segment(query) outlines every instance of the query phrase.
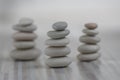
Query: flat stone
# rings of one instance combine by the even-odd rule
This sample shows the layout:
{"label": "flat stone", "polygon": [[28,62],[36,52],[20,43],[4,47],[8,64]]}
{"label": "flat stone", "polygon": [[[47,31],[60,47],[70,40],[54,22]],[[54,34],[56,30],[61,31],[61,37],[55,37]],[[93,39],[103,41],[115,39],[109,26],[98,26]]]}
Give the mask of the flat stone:
{"label": "flat stone", "polygon": [[94,36],[98,34],[99,32],[96,30],[83,29],[83,33],[84,33],[89,36]]}
{"label": "flat stone", "polygon": [[18,60],[33,60],[37,59],[40,55],[41,54],[41,50],[40,50],[36,48],[32,48],[32,49],[21,50],[17,50],[17,49],[11,51],[10,55],[13,59]]}
{"label": "flat stone", "polygon": [[97,45],[85,44],[81,45],[78,49],[78,51],[85,54],[94,53],[95,53],[100,50],[100,47]]}
{"label": "flat stone", "polygon": [[65,46],[66,47],[48,47],[45,49],[45,53],[47,56],[54,57],[62,57],[67,55],[71,52],[70,48]]}
{"label": "flat stone", "polygon": [[97,37],[84,35],[82,36],[81,36],[79,40],[84,43],[91,44],[95,44],[99,42],[100,42],[100,38],[96,36]]}
{"label": "flat stone", "polygon": [[68,38],[63,38],[65,39],[50,39],[46,40],[46,45],[59,47],[63,46],[67,46],[66,45],[70,43],[68,42],[70,42]]}
{"label": "flat stone", "polygon": [[21,18],[19,21],[19,25],[24,26],[32,25],[32,24],[34,21],[32,19],[28,18]]}
{"label": "flat stone", "polygon": [[80,54],[77,56],[79,60],[84,61],[91,61],[96,60],[102,55],[99,53],[95,53],[93,54]]}
{"label": "flat stone", "polygon": [[96,29],[97,28],[97,24],[95,23],[89,23],[85,24],[85,27],[88,29]]}
{"label": "flat stone", "polygon": [[16,47],[18,49],[27,49],[35,47],[35,42],[33,41],[14,41],[14,47]]}
{"label": "flat stone", "polygon": [[52,25],[53,29],[57,30],[58,31],[65,30],[66,27],[67,29],[68,24],[67,23],[63,21],[58,21],[60,22],[57,22]]}
{"label": "flat stone", "polygon": [[68,34],[69,36],[70,31],[69,30],[66,30],[62,31],[49,31],[47,34],[49,37],[54,39],[65,38]]}
{"label": "flat stone", "polygon": [[36,30],[37,28],[37,26],[33,25],[28,26],[24,27],[18,24],[14,26],[13,25],[13,29],[17,31],[24,32],[32,32]]}
{"label": "flat stone", "polygon": [[18,32],[14,33],[12,37],[13,37],[14,40],[19,41],[31,41],[35,40],[38,36],[34,33],[25,33],[21,32]]}
{"label": "flat stone", "polygon": [[50,58],[46,60],[46,64],[50,67],[55,68],[59,68],[66,67],[72,63],[72,59],[68,57],[61,57],[59,58]]}

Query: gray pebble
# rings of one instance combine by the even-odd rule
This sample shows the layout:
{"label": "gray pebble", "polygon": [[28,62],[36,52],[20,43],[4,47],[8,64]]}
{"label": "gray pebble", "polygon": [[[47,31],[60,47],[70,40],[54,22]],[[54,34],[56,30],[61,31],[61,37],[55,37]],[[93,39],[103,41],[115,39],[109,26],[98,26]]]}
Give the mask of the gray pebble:
{"label": "gray pebble", "polygon": [[32,25],[32,24],[34,21],[32,19],[28,18],[23,18],[19,20],[19,23],[21,26],[25,26]]}
{"label": "gray pebble", "polygon": [[21,32],[32,32],[36,30],[37,28],[38,27],[34,25],[26,26],[28,27],[24,27],[18,24],[18,25],[13,26],[13,29]]}
{"label": "gray pebble", "polygon": [[35,46],[35,42],[33,41],[14,41],[14,46],[18,49],[26,49],[33,48]]}
{"label": "gray pebble", "polygon": [[92,61],[97,59],[102,55],[99,53],[95,53],[93,54],[80,54],[78,55],[78,59],[82,61]]}
{"label": "gray pebble", "polygon": [[66,67],[72,63],[72,59],[68,57],[62,57],[58,58],[50,58],[46,60],[46,64],[50,67],[57,68]]}
{"label": "gray pebble", "polygon": [[78,49],[78,51],[84,54],[95,53],[101,48],[97,45],[85,44],[81,45]]}
{"label": "gray pebble", "polygon": [[18,50],[16,49],[12,51],[11,51],[10,55],[13,59],[18,60],[33,60],[37,59],[40,55],[41,54],[41,50],[34,48],[32,49],[22,50]]}
{"label": "gray pebble", "polygon": [[89,23],[85,24],[85,27],[88,29],[96,29],[97,28],[97,24],[95,23]]}
{"label": "gray pebble", "polygon": [[68,38],[63,38],[65,39],[50,39],[46,40],[46,45],[59,47],[62,46],[66,46],[66,45],[70,43],[68,42],[70,42]]}
{"label": "gray pebble", "polygon": [[54,39],[65,38],[68,34],[69,36],[70,31],[69,30],[66,30],[62,31],[49,31],[47,34],[49,37]]}
{"label": "gray pebble", "polygon": [[96,30],[83,29],[83,32],[89,36],[94,36],[98,34],[99,32]]}
{"label": "gray pebble", "polygon": [[45,49],[45,53],[47,56],[54,57],[60,57],[68,55],[71,51],[69,47],[48,47]]}
{"label": "gray pebble", "polygon": [[58,31],[65,30],[66,27],[67,29],[68,24],[67,23],[63,21],[58,21],[60,22],[57,22],[52,25],[53,29],[57,30]]}
{"label": "gray pebble", "polygon": [[84,35],[80,37],[80,41],[86,43],[91,44],[95,44],[99,42],[100,42],[100,38],[96,36],[97,37]]}
{"label": "gray pebble", "polygon": [[25,33],[21,32],[17,32],[15,33],[14,33],[12,37],[13,37],[14,40],[19,41],[31,41],[36,39],[37,37],[38,36],[34,33]]}

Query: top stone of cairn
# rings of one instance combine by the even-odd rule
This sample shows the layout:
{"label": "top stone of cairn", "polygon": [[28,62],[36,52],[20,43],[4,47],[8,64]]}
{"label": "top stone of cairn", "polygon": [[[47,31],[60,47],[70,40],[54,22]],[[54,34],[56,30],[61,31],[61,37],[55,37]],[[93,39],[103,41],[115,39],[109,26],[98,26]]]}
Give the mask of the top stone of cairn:
{"label": "top stone of cairn", "polygon": [[85,27],[88,29],[96,29],[97,28],[97,24],[95,23],[89,23],[85,24]]}
{"label": "top stone of cairn", "polygon": [[57,22],[52,25],[53,29],[57,31],[61,31],[66,29],[68,25],[67,23],[63,21],[58,21],[60,22]]}
{"label": "top stone of cairn", "polygon": [[25,26],[30,25],[34,22],[32,19],[25,17],[23,19],[22,17],[19,21],[19,25]]}

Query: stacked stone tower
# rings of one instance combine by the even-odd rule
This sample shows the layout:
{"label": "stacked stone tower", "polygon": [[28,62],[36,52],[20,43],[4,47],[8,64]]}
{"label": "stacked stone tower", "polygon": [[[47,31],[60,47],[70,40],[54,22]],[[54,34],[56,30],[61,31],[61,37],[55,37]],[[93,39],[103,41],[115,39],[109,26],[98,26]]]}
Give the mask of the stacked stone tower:
{"label": "stacked stone tower", "polygon": [[98,52],[100,48],[99,45],[96,44],[100,42],[100,38],[96,36],[99,32],[96,30],[95,29],[97,28],[97,24],[95,23],[88,23],[86,24],[85,25],[86,29],[82,30],[84,31],[82,32],[86,34],[80,37],[80,42],[81,42],[85,43],[81,45],[78,49],[78,50],[81,54],[78,55],[78,59],[80,59],[82,61],[92,61],[98,59],[100,57],[100,53]]}
{"label": "stacked stone tower", "polygon": [[61,67],[65,67],[69,65],[72,61],[70,57],[67,57],[68,53],[69,55],[71,51],[69,47],[67,47],[67,43],[68,45],[69,43],[70,42],[68,38],[66,38],[67,34],[68,36],[70,32],[68,29],[66,29],[68,25],[67,24],[67,23],[62,21],[54,23],[52,27],[53,27],[54,30],[53,31],[49,31],[47,34],[51,39],[46,40],[46,45],[48,45],[50,46],[45,49],[45,54],[50,57],[50,59],[49,57],[46,61],[46,64],[50,67],[55,67],[53,68]]}

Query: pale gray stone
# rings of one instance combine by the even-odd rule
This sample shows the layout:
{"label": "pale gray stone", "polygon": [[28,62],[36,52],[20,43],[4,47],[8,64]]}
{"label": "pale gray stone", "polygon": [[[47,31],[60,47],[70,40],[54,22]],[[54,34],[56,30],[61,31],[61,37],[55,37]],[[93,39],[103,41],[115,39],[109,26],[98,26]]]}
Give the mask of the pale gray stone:
{"label": "pale gray stone", "polygon": [[14,33],[12,37],[13,37],[14,40],[19,41],[31,41],[36,39],[37,37],[38,36],[34,33],[27,33],[21,32],[17,32],[15,33]]}
{"label": "pale gray stone", "polygon": [[66,27],[67,29],[68,24],[67,23],[63,21],[58,21],[60,22],[57,22],[52,25],[53,29],[57,30],[58,31],[65,30]]}
{"label": "pale gray stone", "polygon": [[78,49],[79,52],[86,54],[93,53],[97,53],[95,52],[99,51],[100,47],[97,45],[85,44],[81,45]]}
{"label": "pale gray stone", "polygon": [[60,57],[68,55],[71,51],[69,47],[65,46],[66,47],[48,47],[45,49],[45,53],[47,56],[54,57]]}
{"label": "pale gray stone", "polygon": [[72,63],[72,59],[68,57],[61,57],[57,58],[50,58],[46,60],[46,64],[50,67],[57,68],[66,67]]}
{"label": "pale gray stone", "polygon": [[19,23],[21,26],[25,26],[32,25],[32,24],[34,21],[32,19],[24,17],[23,19],[22,17],[19,21]]}
{"label": "pale gray stone", "polygon": [[79,60],[84,61],[92,61],[97,59],[102,55],[99,53],[95,53],[93,54],[80,54],[77,56]]}
{"label": "pale gray stone", "polygon": [[96,30],[83,29],[83,33],[84,33],[89,36],[94,36],[98,34],[99,32]]}
{"label": "pale gray stone", "polygon": [[85,26],[86,28],[91,29],[96,29],[98,27],[96,23],[86,23]]}
{"label": "pale gray stone", "polygon": [[94,37],[95,36],[90,36],[84,35],[82,36],[81,36],[79,40],[82,42],[90,44],[95,44],[99,42],[100,42],[100,38],[96,36]]}
{"label": "pale gray stone", "polygon": [[35,25],[31,25],[24,27],[18,24],[16,25],[14,25],[13,28],[14,30],[22,32],[32,32],[36,30],[37,28],[37,26]]}
{"label": "pale gray stone", "polygon": [[70,42],[68,38],[63,38],[65,39],[50,39],[46,40],[46,45],[59,47],[60,46],[66,46],[66,45],[70,43],[68,42]]}
{"label": "pale gray stone", "polygon": [[65,38],[68,34],[69,36],[70,31],[69,30],[66,30],[62,31],[49,31],[47,34],[49,37],[54,39]]}
{"label": "pale gray stone", "polygon": [[20,50],[14,49],[16,50],[11,51],[10,55],[13,59],[18,60],[33,60],[37,59],[40,55],[41,54],[41,50],[37,49],[38,48],[34,48],[32,49]]}
{"label": "pale gray stone", "polygon": [[16,47],[18,49],[26,49],[33,48],[35,46],[35,42],[33,41],[14,41],[14,47]]}

